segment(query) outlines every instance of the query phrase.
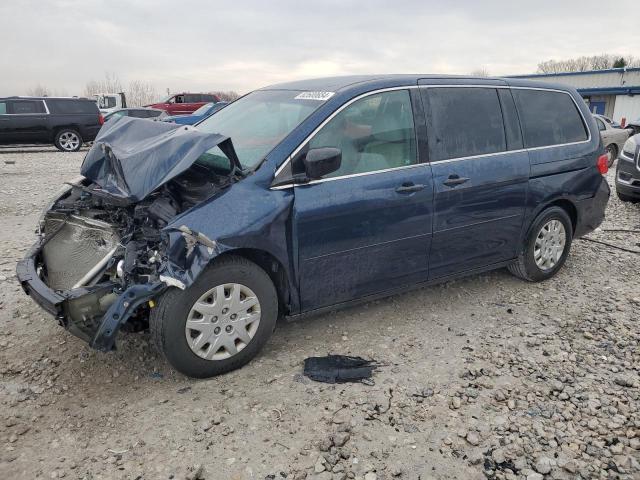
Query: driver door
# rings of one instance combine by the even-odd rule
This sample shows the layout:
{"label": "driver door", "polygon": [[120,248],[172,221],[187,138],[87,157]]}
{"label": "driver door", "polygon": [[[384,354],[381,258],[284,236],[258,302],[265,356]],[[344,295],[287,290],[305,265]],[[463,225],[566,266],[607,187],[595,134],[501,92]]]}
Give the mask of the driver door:
{"label": "driver door", "polygon": [[431,240],[433,187],[430,166],[419,162],[411,96],[408,90],[396,90],[369,95],[347,106],[324,126],[293,161],[293,169],[298,170],[308,148],[332,147],[341,149],[342,159],[340,169],[308,184],[296,186],[293,213],[294,243],[297,238],[301,310],[307,311],[352,300],[428,279],[428,254]]}

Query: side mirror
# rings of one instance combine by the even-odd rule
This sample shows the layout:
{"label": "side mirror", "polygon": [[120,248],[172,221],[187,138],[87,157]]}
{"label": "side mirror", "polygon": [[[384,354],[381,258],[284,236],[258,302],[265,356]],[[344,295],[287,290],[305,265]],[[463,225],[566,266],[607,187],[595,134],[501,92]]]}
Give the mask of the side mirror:
{"label": "side mirror", "polygon": [[323,147],[321,148],[315,148],[308,151],[303,161],[306,174],[309,179],[318,179],[330,173],[337,171],[341,165],[342,154],[340,149],[331,147]]}

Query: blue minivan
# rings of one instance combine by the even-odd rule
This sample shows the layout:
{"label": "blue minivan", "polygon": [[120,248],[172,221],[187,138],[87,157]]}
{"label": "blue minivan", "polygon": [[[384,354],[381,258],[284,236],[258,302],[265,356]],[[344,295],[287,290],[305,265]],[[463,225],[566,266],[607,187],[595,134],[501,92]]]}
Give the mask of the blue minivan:
{"label": "blue minivan", "polygon": [[573,239],[592,231],[602,222],[610,191],[605,176],[607,165],[596,124],[579,94],[570,87],[522,80],[416,75],[326,77],[277,85],[251,92],[194,127],[122,118],[106,124],[81,166],[82,177],[64,187],[39,220],[40,237],[16,270],[25,291],[72,333],[101,350],[112,350],[119,329],[150,329],[160,351],[176,369],[192,377],[210,377],[243,366],[265,345],[279,318],[314,314],[474,273],[505,267],[523,280],[542,281],[555,275],[565,262]]}

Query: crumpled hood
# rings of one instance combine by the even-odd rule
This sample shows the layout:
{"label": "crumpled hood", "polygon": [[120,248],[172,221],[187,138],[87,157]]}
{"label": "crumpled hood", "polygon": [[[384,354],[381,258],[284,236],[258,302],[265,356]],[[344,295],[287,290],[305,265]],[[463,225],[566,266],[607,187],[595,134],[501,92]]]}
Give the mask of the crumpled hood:
{"label": "crumpled hood", "polygon": [[185,171],[206,151],[218,145],[231,160],[232,164],[239,165],[230,138],[219,134],[202,132],[192,127],[163,122],[153,122],[148,120],[124,117],[112,120],[103,126],[85,158],[81,168],[82,175],[101,187],[105,193],[129,203],[139,202],[156,189]]}

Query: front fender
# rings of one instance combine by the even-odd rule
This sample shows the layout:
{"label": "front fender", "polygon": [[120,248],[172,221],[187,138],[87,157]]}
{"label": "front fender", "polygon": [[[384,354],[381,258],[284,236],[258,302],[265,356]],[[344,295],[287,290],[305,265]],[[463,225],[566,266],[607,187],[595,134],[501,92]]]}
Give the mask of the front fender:
{"label": "front fender", "polygon": [[289,232],[293,198],[293,193],[288,191],[272,190],[256,184],[249,178],[238,182],[217,196],[200,204],[176,218],[163,229],[166,259],[160,269],[161,279],[167,284],[181,288],[188,288],[216,257],[224,253],[240,249],[250,249],[264,251],[273,257],[285,268],[292,294],[297,298],[298,290]]}

